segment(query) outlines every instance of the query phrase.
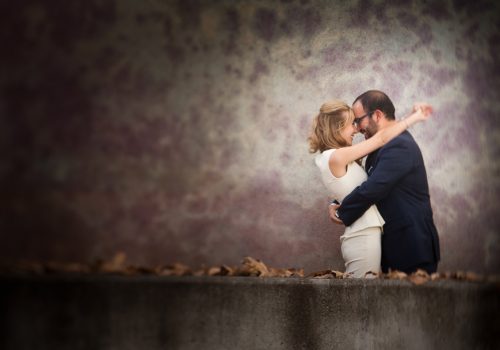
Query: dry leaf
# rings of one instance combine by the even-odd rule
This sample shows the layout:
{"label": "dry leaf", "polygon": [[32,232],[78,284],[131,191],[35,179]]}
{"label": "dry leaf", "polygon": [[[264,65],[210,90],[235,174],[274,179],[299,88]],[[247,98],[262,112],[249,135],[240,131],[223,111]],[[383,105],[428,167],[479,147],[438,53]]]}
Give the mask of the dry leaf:
{"label": "dry leaf", "polygon": [[428,278],[430,277],[428,273],[425,270],[421,269],[417,269],[417,271],[413,272],[412,275],[416,275],[421,277]]}
{"label": "dry leaf", "polygon": [[43,266],[44,272],[51,273],[89,273],[90,269],[88,265],[86,265],[78,263],[68,263],[52,262],[48,262]]}
{"label": "dry leaf", "polygon": [[344,273],[342,277],[344,279],[348,279],[353,278],[353,273],[351,272],[349,273]]}
{"label": "dry leaf", "polygon": [[401,271],[397,270],[393,270],[389,269],[389,271],[385,276],[386,278],[391,279],[395,279],[402,280],[407,278],[407,274]]}
{"label": "dry leaf", "polygon": [[345,273],[338,271],[332,270],[331,272],[335,278],[340,279],[344,278]]}
{"label": "dry leaf", "polygon": [[187,266],[180,263],[175,263],[172,265],[168,265],[159,267],[155,270],[158,275],[165,276],[179,276],[192,275],[192,273],[191,269]]}
{"label": "dry leaf", "polygon": [[473,272],[466,272],[465,280],[470,281],[477,282],[484,281],[484,277],[481,275],[477,274]]}
{"label": "dry leaf", "polygon": [[456,273],[452,273],[451,271],[446,271],[443,276],[446,279],[450,279],[454,278],[455,274]]}
{"label": "dry leaf", "polygon": [[241,266],[236,269],[234,273],[235,273],[235,276],[252,276],[252,271],[249,267],[245,266]]}
{"label": "dry leaf", "polygon": [[434,273],[432,273],[430,277],[430,278],[432,281],[440,279],[440,274],[436,272]]}
{"label": "dry leaf", "polygon": [[266,265],[261,261],[257,259],[255,259],[251,257],[245,257],[242,262],[244,271],[250,275],[248,276],[253,276],[268,277],[269,275],[269,271]]}
{"label": "dry leaf", "polygon": [[379,276],[379,274],[375,272],[371,271],[369,271],[365,273],[364,278],[371,279],[378,278]]}
{"label": "dry leaf", "polygon": [[220,270],[220,274],[223,276],[230,276],[234,275],[235,269],[230,267],[226,265],[221,265]]}
{"label": "dry leaf", "polygon": [[125,268],[126,253],[120,252],[116,254],[115,255],[112,260],[105,262],[101,263],[98,267],[99,272],[108,273],[120,273],[124,272]]}
{"label": "dry leaf", "polygon": [[416,285],[420,285],[425,283],[430,279],[421,276],[415,275],[411,274],[413,275],[410,275],[409,279],[412,283]]}
{"label": "dry leaf", "polygon": [[90,267],[87,265],[79,263],[67,263],[63,265],[63,268],[65,272],[78,273],[89,273],[90,271]]}
{"label": "dry leaf", "polygon": [[430,280],[430,278],[429,274],[425,271],[421,269],[418,269],[417,271],[413,273],[409,276],[409,280],[413,283],[417,285],[420,285],[425,283]]}
{"label": "dry leaf", "polygon": [[326,279],[329,278],[336,278],[338,279],[345,278],[345,273],[339,271],[331,270],[321,270],[323,271],[318,271],[310,273],[307,277],[318,278]]}
{"label": "dry leaf", "polygon": [[193,272],[193,276],[202,276],[206,275],[206,269],[202,269],[204,268],[200,269],[199,269]]}
{"label": "dry leaf", "polygon": [[154,274],[155,272],[155,270],[154,269],[142,266],[137,266],[129,265],[131,266],[127,266],[123,272],[127,275],[141,275]]}
{"label": "dry leaf", "polygon": [[332,270],[323,270],[319,271],[313,272],[308,275],[308,277],[310,277],[314,278],[329,274],[331,274],[333,278]]}
{"label": "dry leaf", "polygon": [[38,262],[26,261],[22,261],[15,264],[10,264],[2,265],[1,270],[2,272],[7,273],[26,273],[43,274],[45,271],[44,265]]}
{"label": "dry leaf", "polygon": [[304,277],[304,269],[289,268],[288,270],[292,273],[290,277]]}
{"label": "dry leaf", "polygon": [[207,275],[212,276],[220,276],[221,274],[221,268],[219,267],[212,267],[207,270]]}
{"label": "dry leaf", "polygon": [[287,269],[277,268],[271,268],[273,267],[269,268],[269,277],[290,277],[292,274],[292,272]]}

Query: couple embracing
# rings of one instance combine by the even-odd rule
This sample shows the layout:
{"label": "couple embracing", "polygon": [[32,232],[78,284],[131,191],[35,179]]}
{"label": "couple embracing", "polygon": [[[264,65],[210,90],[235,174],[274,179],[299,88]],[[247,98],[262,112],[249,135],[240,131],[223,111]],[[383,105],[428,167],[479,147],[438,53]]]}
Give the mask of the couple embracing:
{"label": "couple embracing", "polygon": [[[309,143],[311,153],[321,152],[315,157],[315,163],[319,167],[322,179],[334,203],[329,206],[330,217],[335,223],[345,225],[345,233],[340,237],[342,255],[345,262],[346,272],[350,277],[366,277],[373,273],[386,272],[390,269],[411,273],[421,268],[431,274],[436,271],[440,255],[438,234],[434,224],[425,167],[419,147],[407,129],[414,124],[428,119],[432,112],[432,107],[424,103],[415,104],[411,115],[396,122],[394,105],[386,94],[377,90],[369,90],[355,99],[352,108],[342,101],[335,100],[323,104],[318,115],[314,118]],[[353,145],[352,140],[357,131],[364,134],[365,141]],[[361,166],[361,159],[366,156],[365,169]]]}

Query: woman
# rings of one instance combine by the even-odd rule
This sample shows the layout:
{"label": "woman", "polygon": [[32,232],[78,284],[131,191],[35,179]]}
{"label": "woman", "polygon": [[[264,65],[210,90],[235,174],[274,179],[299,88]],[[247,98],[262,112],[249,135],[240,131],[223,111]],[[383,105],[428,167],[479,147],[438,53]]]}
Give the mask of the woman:
{"label": "woman", "polygon": [[[399,122],[378,132],[370,138],[355,145],[351,144],[354,136],[358,131],[358,126],[352,110],[345,102],[334,100],[321,105],[319,114],[314,118],[309,143],[311,153],[322,152],[316,156],[315,161],[321,172],[322,179],[332,198],[341,201],[355,188],[366,180],[367,176],[360,164],[360,159],[382,146],[400,134],[413,124],[427,119],[433,109],[427,104],[416,105],[412,114]],[[342,254],[346,268],[346,273],[350,277],[365,277],[368,272],[379,273],[381,256],[381,237],[384,221],[374,204],[356,221],[350,226],[346,227],[344,234],[340,237]]]}

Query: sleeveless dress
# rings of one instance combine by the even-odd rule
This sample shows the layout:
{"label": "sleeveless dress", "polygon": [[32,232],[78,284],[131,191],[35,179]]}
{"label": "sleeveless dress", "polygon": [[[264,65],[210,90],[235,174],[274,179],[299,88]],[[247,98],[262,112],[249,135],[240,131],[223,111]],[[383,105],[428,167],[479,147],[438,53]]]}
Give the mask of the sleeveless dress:
{"label": "sleeveless dress", "polygon": [[[344,233],[340,238],[342,255],[345,262],[346,269],[346,273],[353,277],[364,277],[366,273],[370,271],[378,273],[380,270],[381,248],[381,238],[382,228],[385,222],[374,204],[363,215],[350,226],[347,226]],[[355,162],[348,164],[346,174],[339,178],[335,177],[331,172],[329,166],[329,160],[335,149],[329,149],[316,156],[315,161],[321,173],[322,180],[327,189],[329,195],[332,199],[336,199],[340,202],[358,186],[367,180],[367,175],[362,167]]]}

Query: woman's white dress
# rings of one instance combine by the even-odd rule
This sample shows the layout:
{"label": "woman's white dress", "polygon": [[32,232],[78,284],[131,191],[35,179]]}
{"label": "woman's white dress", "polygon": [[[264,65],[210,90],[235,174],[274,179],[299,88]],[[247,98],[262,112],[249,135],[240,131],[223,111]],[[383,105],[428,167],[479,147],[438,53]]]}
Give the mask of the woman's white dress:
{"label": "woman's white dress", "polygon": [[[364,277],[366,273],[370,271],[378,273],[380,269],[381,249],[381,238],[382,228],[385,222],[374,204],[363,215],[350,226],[347,226],[344,233],[340,238],[342,255],[344,259],[347,273],[354,277]],[[316,156],[315,161],[320,170],[322,179],[327,189],[331,199],[336,199],[340,202],[358,186],[362,184],[367,179],[367,175],[363,168],[355,162],[352,162],[348,165],[346,174],[339,178],[335,177],[331,172],[329,166],[329,158],[336,149],[329,149]]]}

